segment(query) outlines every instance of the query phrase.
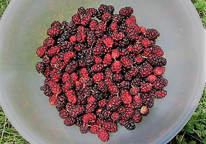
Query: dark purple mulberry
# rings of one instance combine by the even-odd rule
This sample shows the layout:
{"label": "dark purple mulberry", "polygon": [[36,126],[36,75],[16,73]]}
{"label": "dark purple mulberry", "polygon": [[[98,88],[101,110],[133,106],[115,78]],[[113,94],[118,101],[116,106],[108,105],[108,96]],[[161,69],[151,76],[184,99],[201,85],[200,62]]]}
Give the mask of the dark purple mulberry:
{"label": "dark purple mulberry", "polygon": [[43,62],[40,62],[36,63],[36,69],[38,73],[44,73],[45,69],[45,64]]}

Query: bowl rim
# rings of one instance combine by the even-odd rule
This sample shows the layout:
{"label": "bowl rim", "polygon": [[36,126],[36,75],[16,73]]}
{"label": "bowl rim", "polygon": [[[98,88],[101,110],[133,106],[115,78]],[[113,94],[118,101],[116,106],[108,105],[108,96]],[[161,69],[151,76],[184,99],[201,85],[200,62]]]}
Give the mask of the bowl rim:
{"label": "bowl rim", "polygon": [[[11,116],[15,113],[13,111],[9,111],[8,107],[10,107],[11,106],[8,101],[8,100],[5,96],[1,95],[0,96],[0,103],[6,115],[11,123],[19,133],[21,135],[29,142],[33,144],[33,143],[37,143],[35,139],[38,139],[39,141],[38,144],[39,144],[39,142],[44,143],[43,141],[42,141],[37,137],[27,128],[24,125],[18,118],[18,120]],[[168,136],[167,134],[163,139],[159,139],[162,137],[157,138],[153,143],[166,143],[170,141],[185,125],[191,117],[195,110],[196,109],[191,109],[191,110],[187,112],[185,117],[177,124],[170,128],[173,130],[168,130],[171,134]],[[10,19],[9,15],[11,16],[15,11],[16,6],[22,4],[20,3],[24,0],[12,0],[6,9],[0,21],[0,33],[4,33],[5,29],[2,27],[7,23],[8,23]],[[179,3],[183,3],[184,8],[188,9],[188,13],[192,11],[194,14],[195,12],[195,17],[193,17],[195,25],[196,25],[200,30],[202,26],[202,30],[204,33],[204,27],[203,29],[202,23],[196,10],[191,1],[185,0],[181,0],[183,1],[178,1]],[[202,91],[204,90],[205,82],[205,72],[204,68],[205,64],[205,61],[203,61],[203,70],[199,79],[200,80],[196,80],[196,83],[199,83],[198,87],[201,87],[195,89],[198,90],[195,94],[198,99],[194,100],[194,105],[197,106],[202,95]],[[0,50],[1,48],[2,43],[0,42]],[[0,37],[0,41],[1,41],[2,37],[1,35]],[[0,89],[2,92],[3,95],[3,91]]]}

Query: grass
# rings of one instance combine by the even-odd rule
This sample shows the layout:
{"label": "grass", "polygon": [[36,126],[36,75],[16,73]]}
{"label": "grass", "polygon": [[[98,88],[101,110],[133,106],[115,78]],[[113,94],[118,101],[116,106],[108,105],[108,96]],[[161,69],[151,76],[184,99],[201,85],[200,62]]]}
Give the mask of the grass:
{"label": "grass", "polygon": [[24,140],[24,138],[20,135],[18,133],[8,120],[3,111],[1,107],[0,108],[0,144],[27,144],[26,140]]}
{"label": "grass", "polygon": [[[169,143],[170,144],[206,144],[206,87],[205,87],[201,100],[197,108],[192,117],[186,125]],[[12,126],[5,115],[1,107],[0,108],[0,144],[27,144],[28,142],[20,135],[18,133]],[[206,29],[206,1],[204,0],[192,0],[202,20],[203,24],[203,25]],[[1,17],[3,13],[10,1],[11,0],[0,0],[0,17]]]}
{"label": "grass", "polygon": [[200,101],[196,110],[193,115],[189,121],[185,126],[179,133],[169,144],[206,144],[206,88],[205,86],[204,91],[202,97]]}
{"label": "grass", "polygon": [[11,0],[0,0],[0,17],[1,17],[6,8],[10,1]]}
{"label": "grass", "polygon": [[206,0],[192,0],[192,1],[194,4],[198,12],[203,23],[204,28],[206,28]]}

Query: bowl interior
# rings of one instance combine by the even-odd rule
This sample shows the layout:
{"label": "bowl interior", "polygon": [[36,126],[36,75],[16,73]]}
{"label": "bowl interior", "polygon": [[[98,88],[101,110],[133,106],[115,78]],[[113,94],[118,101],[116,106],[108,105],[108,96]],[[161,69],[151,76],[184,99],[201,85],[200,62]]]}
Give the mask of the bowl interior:
{"label": "bowl interior", "polygon": [[203,29],[197,14],[189,1],[185,0],[180,1],[176,0],[171,1],[167,0],[117,0],[89,0],[85,1],[81,0],[26,0],[13,0],[2,20],[0,30],[1,31],[0,42],[0,97],[1,103],[7,115],[17,129],[29,142],[33,143],[44,144],[48,143],[53,144],[66,144],[71,143],[76,144],[84,142],[85,144],[100,143],[96,135],[89,134],[81,135],[76,126],[68,127],[64,126],[63,121],[59,118],[57,110],[49,104],[48,100],[38,88],[43,84],[44,77],[36,73],[35,65],[40,59],[35,56],[36,49],[41,45],[46,36],[46,30],[55,19],[61,21],[66,20],[70,21],[72,15],[74,15],[80,6],[97,8],[101,3],[114,5],[117,13],[121,7],[130,6],[134,7],[134,14],[137,18],[137,23],[148,28],[155,28],[159,30],[161,35],[157,44],[161,46],[165,52],[165,56],[168,61],[165,76],[169,81],[167,88],[168,93],[167,97],[161,100],[155,100],[155,104],[147,117],[144,117],[142,122],[136,125],[135,131],[128,131],[123,127],[118,127],[118,132],[111,134],[108,144],[129,144],[164,143],[168,141],[182,128],[189,118],[194,110],[200,98],[204,82],[203,75],[204,71],[203,58]]}

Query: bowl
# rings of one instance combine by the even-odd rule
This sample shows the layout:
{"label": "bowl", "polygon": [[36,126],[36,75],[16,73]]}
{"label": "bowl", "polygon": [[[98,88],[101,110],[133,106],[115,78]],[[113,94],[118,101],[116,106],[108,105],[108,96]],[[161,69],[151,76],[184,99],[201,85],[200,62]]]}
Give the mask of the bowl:
{"label": "bowl", "polygon": [[169,80],[169,84],[166,88],[168,92],[167,97],[161,100],[155,100],[155,104],[147,117],[144,117],[142,122],[136,125],[136,129],[132,131],[128,131],[123,127],[118,127],[118,132],[111,134],[108,144],[162,144],[166,143],[174,137],[186,123],[189,119],[194,111],[200,99],[204,85],[204,34],[200,19],[194,7],[190,1],[186,0],[126,0],[112,0],[108,1],[104,0],[86,0],[88,1],[78,0],[12,0],[1,20],[0,29],[0,101],[4,111],[14,126],[23,137],[29,142],[33,144],[79,144],[84,142],[86,144],[97,144],[102,143],[95,135],[89,134],[81,135],[76,126],[68,127],[64,126],[63,121],[59,118],[57,110],[49,104],[48,99],[38,88],[43,84],[44,77],[36,72],[35,67],[35,63],[40,60],[35,54],[36,50],[42,43],[46,37],[46,30],[55,19],[61,21],[66,20],[70,20],[72,15],[76,13],[77,9],[82,6],[87,7],[93,7],[97,8],[101,3],[114,5],[117,12],[121,7],[130,6],[134,7],[134,14],[137,18],[137,23],[141,26],[145,26],[148,28],[155,28],[159,30],[161,34],[160,39],[157,43],[163,48],[168,62],[164,76]]}

